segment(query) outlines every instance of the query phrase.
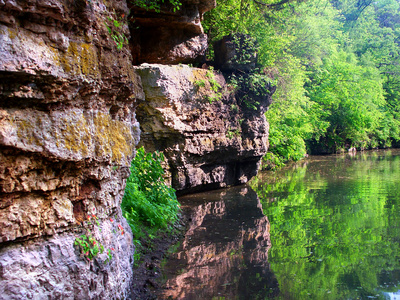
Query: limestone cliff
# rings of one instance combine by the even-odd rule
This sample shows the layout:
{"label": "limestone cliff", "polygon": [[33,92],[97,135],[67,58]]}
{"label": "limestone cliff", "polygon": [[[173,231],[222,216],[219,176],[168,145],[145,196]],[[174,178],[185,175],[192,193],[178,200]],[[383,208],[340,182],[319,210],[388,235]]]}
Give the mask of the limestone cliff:
{"label": "limestone cliff", "polygon": [[[263,114],[270,101],[270,93],[263,98],[257,111],[247,108],[226,83],[224,77],[217,72],[180,65],[145,64],[133,68],[134,63],[198,63],[203,61],[207,42],[200,23],[201,14],[215,6],[215,0],[185,0],[179,13],[164,8],[160,14],[133,7],[131,16],[138,26],[129,30],[127,19],[129,11],[126,0],[107,1],[99,0],[2,0],[0,4],[0,299],[122,299],[126,297],[131,284],[134,247],[129,227],[121,214],[120,205],[131,160],[140,137],[140,131],[135,112],[136,106],[142,129],[142,143],[148,151],[162,150],[167,158],[166,165],[173,187],[182,192],[216,188],[245,182],[256,174],[261,158],[267,150],[268,125]],[[99,224],[91,223],[91,233],[106,249],[87,262],[88,254],[75,244],[77,237],[88,234],[84,226],[88,215],[98,217]],[[107,255],[106,250],[112,250],[112,258]]]}
{"label": "limestone cliff", "polygon": [[[125,1],[47,0],[30,1],[22,0],[6,0],[0,2],[0,299],[113,299],[125,297],[132,275],[133,246],[130,230],[121,215],[120,203],[124,190],[129,165],[139,138],[139,130],[134,111],[135,99],[143,97],[138,78],[131,64],[131,55],[126,44],[129,33],[125,15],[129,12]],[[96,230],[96,238],[107,249],[113,249],[111,262],[105,263],[106,253],[101,254],[89,263],[79,247],[74,246],[75,238],[84,233],[83,222],[92,213],[98,217],[102,231]]]}
{"label": "limestone cliff", "polygon": [[218,72],[181,65],[174,66],[142,64],[137,70],[141,77],[146,100],[140,103],[137,109],[138,119],[142,129],[141,142],[147,151],[161,150],[167,159],[166,166],[172,186],[180,193],[185,193],[198,190],[212,189],[244,183],[257,174],[262,156],[266,153],[268,145],[268,126],[264,114],[270,102],[271,93],[260,99],[259,108],[255,110],[246,106],[240,98],[235,96],[234,90],[226,84],[224,76]]}

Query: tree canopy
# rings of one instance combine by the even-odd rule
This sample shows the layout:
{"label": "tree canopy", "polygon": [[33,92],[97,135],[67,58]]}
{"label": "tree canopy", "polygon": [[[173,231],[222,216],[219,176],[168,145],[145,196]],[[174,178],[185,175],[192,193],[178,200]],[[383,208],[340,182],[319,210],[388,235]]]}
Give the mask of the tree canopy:
{"label": "tree canopy", "polygon": [[[396,146],[400,139],[400,65],[399,61],[400,25],[400,3],[396,0],[319,0],[315,1],[275,0],[217,0],[217,8],[205,14],[203,24],[209,36],[211,43],[231,33],[240,33],[247,34],[256,39],[259,47],[258,59],[259,73],[269,77],[277,86],[274,101],[266,115],[270,125],[270,152],[266,159],[276,164],[286,160],[298,160],[307,153],[330,153],[355,147],[359,149]],[[213,52],[212,47],[209,54],[212,60]]]}

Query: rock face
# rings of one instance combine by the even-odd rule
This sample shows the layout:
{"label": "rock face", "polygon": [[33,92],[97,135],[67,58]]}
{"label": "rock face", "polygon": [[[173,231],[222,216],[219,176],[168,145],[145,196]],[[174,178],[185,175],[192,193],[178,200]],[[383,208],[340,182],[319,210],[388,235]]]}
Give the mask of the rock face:
{"label": "rock face", "polygon": [[135,64],[148,63],[176,64],[181,63],[202,63],[205,59],[205,52],[208,46],[207,37],[204,32],[200,21],[204,12],[210,10],[216,6],[216,0],[183,0],[181,8],[175,11],[173,7],[166,1],[157,13],[135,6],[131,6],[131,17],[134,22],[132,23],[134,27],[131,28],[134,38],[131,43],[132,51]]}
{"label": "rock face", "polygon": [[[92,0],[16,1],[6,0],[0,2],[0,299],[61,299],[124,298],[131,280],[133,247],[130,230],[121,215],[120,205],[130,162],[139,138],[139,130],[134,111],[135,100],[143,97],[138,78],[130,63],[132,58],[125,41],[129,36],[126,20],[128,9],[124,1],[107,2]],[[89,263],[74,242],[85,230],[82,225],[88,214],[95,214],[99,219],[101,230],[92,233],[107,251],[113,247],[112,260],[105,264],[107,256],[105,251]],[[126,231],[123,236],[117,225]]]}
{"label": "rock face", "polygon": [[[171,66],[142,64],[137,70],[141,77],[146,100],[138,105],[137,112],[138,119],[142,129],[141,142],[147,151],[161,150],[167,159],[166,163],[172,185],[179,193],[184,193],[199,190],[212,189],[246,182],[257,173],[262,156],[266,153],[268,145],[268,126],[264,114],[267,107],[266,103],[260,103],[258,111],[248,108],[235,98],[234,92],[225,82],[223,75],[213,71],[182,66]],[[262,98],[269,103],[270,96]]]}

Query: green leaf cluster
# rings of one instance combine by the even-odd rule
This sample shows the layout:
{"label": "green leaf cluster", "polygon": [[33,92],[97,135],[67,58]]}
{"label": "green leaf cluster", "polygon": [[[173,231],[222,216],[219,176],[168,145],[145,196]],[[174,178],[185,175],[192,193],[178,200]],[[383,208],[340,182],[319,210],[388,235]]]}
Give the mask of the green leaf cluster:
{"label": "green leaf cluster", "polygon": [[163,178],[164,172],[162,165],[164,158],[163,154],[156,152],[147,154],[142,146],[137,151],[135,158],[132,161],[130,169],[131,173],[127,181],[126,187],[121,206],[124,216],[127,220],[132,230],[135,240],[136,246],[140,248],[140,240],[144,238],[155,236],[158,230],[163,229],[167,229],[177,220],[180,209],[174,189],[166,185]]}
{"label": "green leaf cluster", "polygon": [[233,74],[229,76],[228,81],[229,85],[236,91],[239,98],[239,103],[244,104],[248,108],[254,110],[258,110],[260,105],[260,101],[268,99],[274,84],[272,80],[266,75],[255,72],[252,72],[248,74]]}
{"label": "green leaf cluster", "polygon": [[205,95],[205,99],[210,103],[221,100],[223,96],[222,87],[216,80],[213,67],[210,67],[210,69],[206,71],[205,78],[203,79],[196,80],[194,83],[197,89],[197,91],[202,91]]}
{"label": "green leaf cluster", "polygon": [[109,34],[113,40],[115,45],[116,46],[118,50],[122,50],[124,46],[128,44],[128,40],[124,33],[119,31],[121,31],[121,28],[122,24],[119,20],[109,17],[108,17],[106,23],[105,21],[105,25]]}
{"label": "green leaf cluster", "polygon": [[103,253],[104,251],[104,246],[98,241],[90,234],[85,234],[75,239],[75,240],[74,244],[80,247],[82,254],[86,256],[88,260],[92,260],[94,258],[99,254]]}

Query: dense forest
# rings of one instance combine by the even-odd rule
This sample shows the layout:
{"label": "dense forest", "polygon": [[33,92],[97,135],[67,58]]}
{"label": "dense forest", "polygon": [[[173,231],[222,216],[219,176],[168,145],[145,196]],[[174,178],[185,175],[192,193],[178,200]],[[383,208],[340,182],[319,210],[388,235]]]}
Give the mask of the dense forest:
{"label": "dense forest", "polygon": [[213,59],[212,43],[226,35],[238,33],[247,35],[257,41],[253,45],[258,51],[258,68],[253,81],[268,80],[275,84],[277,88],[272,105],[266,114],[270,125],[270,151],[265,158],[272,165],[279,165],[288,160],[299,160],[308,153],[332,153],[353,148],[360,149],[381,148],[397,146],[400,140],[400,67],[399,63],[400,47],[400,4],[398,0],[317,0],[313,1],[287,0],[217,0],[217,7],[204,15],[203,26],[210,39],[209,60]]}

